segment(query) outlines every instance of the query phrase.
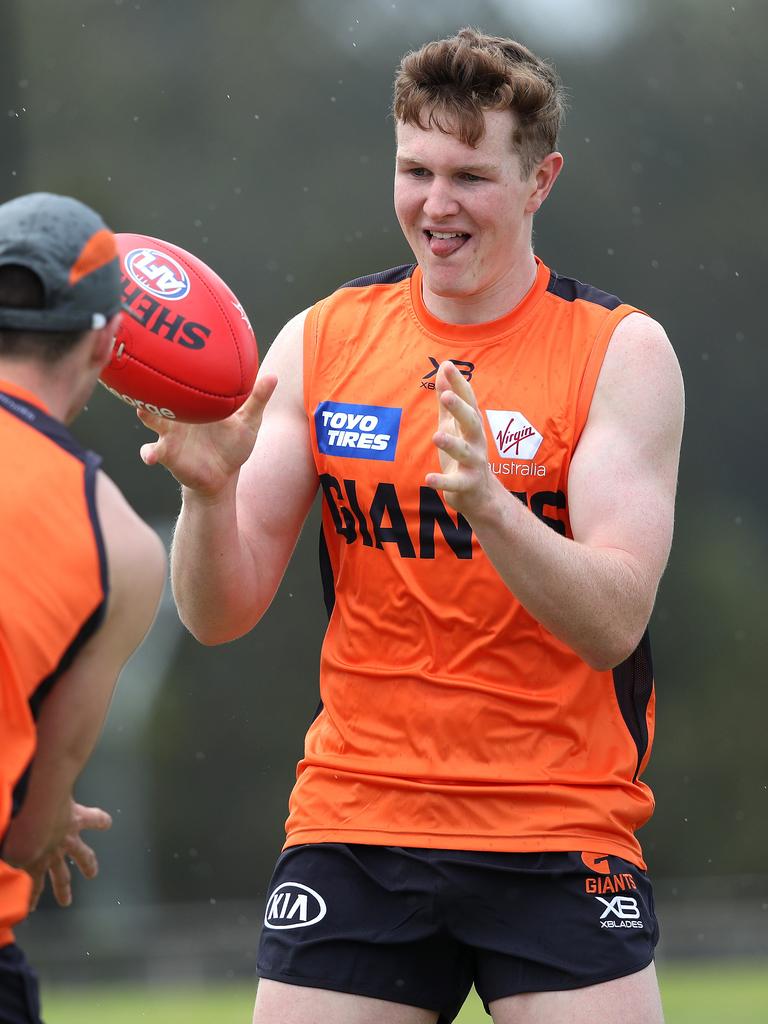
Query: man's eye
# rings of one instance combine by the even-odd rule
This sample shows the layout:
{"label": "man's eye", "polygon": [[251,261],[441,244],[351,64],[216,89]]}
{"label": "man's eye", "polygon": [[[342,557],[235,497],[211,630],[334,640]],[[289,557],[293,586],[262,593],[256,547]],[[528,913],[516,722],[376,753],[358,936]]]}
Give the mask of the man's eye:
{"label": "man's eye", "polygon": [[409,173],[415,177],[426,177],[429,173],[426,168],[416,167],[410,169]]}
{"label": "man's eye", "polygon": [[485,180],[480,176],[467,172],[462,175],[463,180],[472,183],[479,182]]}

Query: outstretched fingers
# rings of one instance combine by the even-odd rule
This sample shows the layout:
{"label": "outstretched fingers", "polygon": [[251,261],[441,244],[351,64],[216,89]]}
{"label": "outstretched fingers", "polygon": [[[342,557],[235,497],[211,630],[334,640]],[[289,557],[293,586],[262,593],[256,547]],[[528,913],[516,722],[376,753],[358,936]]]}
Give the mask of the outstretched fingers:
{"label": "outstretched fingers", "polygon": [[462,433],[471,442],[484,441],[484,431],[478,405],[473,391],[469,383],[452,363],[445,362],[440,365],[436,379],[436,387],[439,403],[439,426],[443,431],[449,424],[451,416]]}
{"label": "outstretched fingers", "polygon": [[112,825],[112,818],[110,814],[101,808],[82,805],[75,803],[73,810],[73,826],[78,832],[83,829],[88,829],[101,831],[105,831],[110,829]]}
{"label": "outstretched fingers", "polygon": [[156,433],[158,437],[156,441],[143,444],[140,448],[140,456],[146,465],[151,466],[161,462],[169,445],[168,438],[174,436],[173,431],[185,426],[160,415],[150,412],[145,409],[137,407],[136,412],[138,418],[144,426]]}
{"label": "outstretched fingers", "polygon": [[95,878],[99,868],[98,861],[95,851],[78,835],[67,837],[63,845],[64,852],[77,867],[84,878],[89,879]]}
{"label": "outstretched fingers", "polygon": [[49,864],[48,871],[52,891],[57,904],[62,907],[71,906],[72,898],[71,873],[63,852],[56,851],[53,855]]}
{"label": "outstretched fingers", "polygon": [[483,418],[470,384],[454,364],[448,361],[440,364],[436,378],[436,389],[439,406],[438,427],[432,439],[439,455],[440,472],[428,473],[425,478],[426,485],[442,493],[453,507],[466,514],[482,500],[488,489],[487,442]]}
{"label": "outstretched fingers", "polygon": [[432,441],[436,447],[458,463],[469,466],[474,460],[474,452],[472,446],[464,437],[450,432],[438,431],[433,436]]}
{"label": "outstretched fingers", "polygon": [[265,374],[258,377],[250,394],[238,411],[239,416],[251,426],[257,430],[260,425],[265,407],[274,392],[277,382],[277,376],[273,374]]}

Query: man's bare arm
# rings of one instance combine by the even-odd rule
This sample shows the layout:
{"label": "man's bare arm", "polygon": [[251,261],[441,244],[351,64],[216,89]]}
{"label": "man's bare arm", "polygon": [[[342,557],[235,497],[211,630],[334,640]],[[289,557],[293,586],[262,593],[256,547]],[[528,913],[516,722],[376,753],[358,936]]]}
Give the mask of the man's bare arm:
{"label": "man's bare arm", "polygon": [[[26,868],[45,863],[45,858],[64,840],[78,820],[71,803],[72,788],[98,739],[120,671],[151,625],[164,584],[166,562],[165,553],[158,537],[132,510],[114,483],[103,474],[98,474],[96,499],[107,555],[110,585],[105,621],[81,649],[68,669],[61,676],[43,702],[37,724],[37,745],[24,802],[11,825],[4,846],[4,856],[13,863]],[[83,827],[101,827],[87,823],[96,818],[82,814]]]}
{"label": "man's bare arm", "polygon": [[442,472],[427,475],[427,483],[444,491],[448,502],[468,518],[484,550],[511,591],[537,620],[595,668],[615,667],[634,650],[648,622],[671,543],[675,489],[683,416],[683,388],[678,363],[662,329],[651,319],[634,313],[619,324],[608,348],[584,431],[574,454],[569,475],[569,510],[573,539],[565,538],[545,526],[489,472],[483,422],[469,386],[451,364],[442,365],[437,384],[442,417],[434,440],[441,453]]}
{"label": "man's bare arm", "polygon": [[[221,423],[194,427],[163,423],[142,414],[143,421],[161,434],[159,440],[141,449],[146,462],[163,462],[182,484],[182,509],[175,531],[171,559],[174,596],[184,625],[203,643],[214,644],[230,641],[251,629],[269,605],[283,575],[318,486],[317,475],[311,453],[308,424],[303,404],[303,335],[304,313],[289,322],[272,345],[261,368],[250,404]],[[198,473],[201,462],[207,469],[206,479]]]}

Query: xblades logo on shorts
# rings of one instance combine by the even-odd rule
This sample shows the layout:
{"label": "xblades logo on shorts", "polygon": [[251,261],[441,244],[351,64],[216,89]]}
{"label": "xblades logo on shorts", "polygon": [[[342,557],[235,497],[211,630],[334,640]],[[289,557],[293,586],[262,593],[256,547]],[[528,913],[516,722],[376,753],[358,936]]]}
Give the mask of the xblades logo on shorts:
{"label": "xblades logo on shorts", "polygon": [[634,897],[616,896],[609,900],[599,896],[593,897],[605,907],[600,919],[601,928],[613,929],[622,928],[643,929],[643,924],[640,918],[640,912],[637,901]]}
{"label": "xblades logo on shorts", "polygon": [[277,886],[270,894],[265,911],[264,924],[266,928],[278,930],[307,927],[318,922],[326,915],[327,909],[325,901],[315,890],[301,883],[295,882],[286,882]]}

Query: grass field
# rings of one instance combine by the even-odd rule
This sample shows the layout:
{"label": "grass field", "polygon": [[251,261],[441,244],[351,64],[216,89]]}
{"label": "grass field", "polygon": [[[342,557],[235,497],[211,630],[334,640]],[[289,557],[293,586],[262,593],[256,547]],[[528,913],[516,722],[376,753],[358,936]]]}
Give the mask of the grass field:
{"label": "grass field", "polygon": [[[250,1024],[254,987],[233,984],[203,987],[94,987],[86,989],[57,989],[50,986],[43,992],[45,1024]],[[706,963],[690,966],[665,966],[659,969],[667,1024],[766,1024],[768,1020],[768,962],[758,961],[753,963]],[[474,992],[457,1019],[456,1024],[491,1024]]]}

